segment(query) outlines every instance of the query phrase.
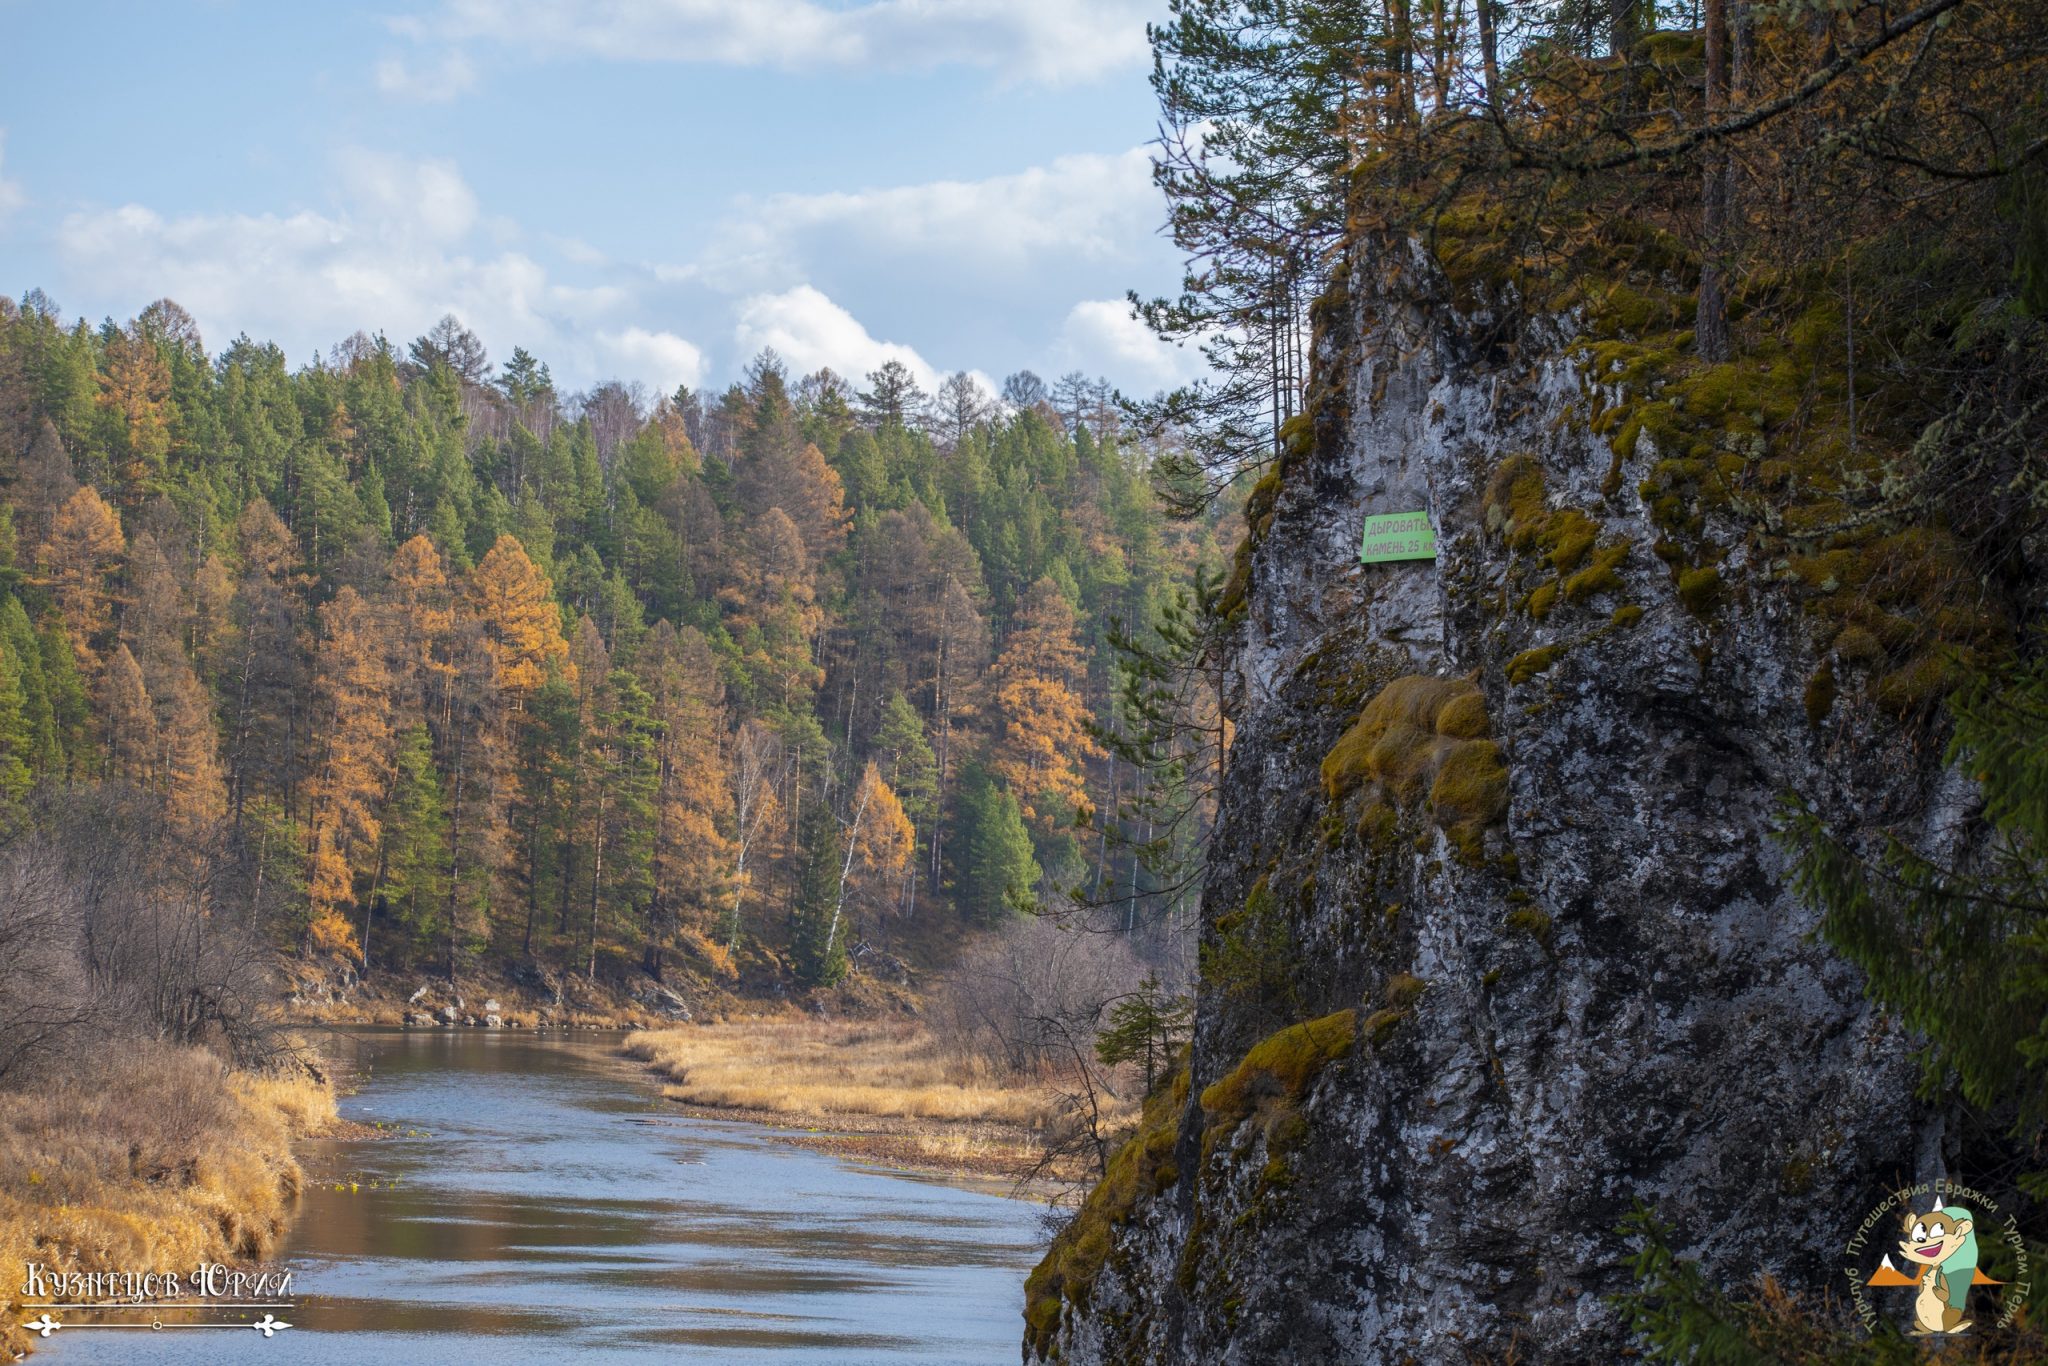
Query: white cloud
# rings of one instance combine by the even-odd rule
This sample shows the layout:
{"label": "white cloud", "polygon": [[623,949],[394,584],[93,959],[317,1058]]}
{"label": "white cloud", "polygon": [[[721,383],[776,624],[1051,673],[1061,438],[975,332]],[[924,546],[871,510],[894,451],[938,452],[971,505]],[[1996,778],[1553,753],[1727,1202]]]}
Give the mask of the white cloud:
{"label": "white cloud", "polygon": [[705,372],[705,357],[697,346],[670,332],[648,330],[635,326],[616,333],[600,333],[596,339],[601,353],[611,360],[616,371],[642,380],[654,391],[665,394],[672,393],[680,384],[696,388],[702,385]]}
{"label": "white cloud", "polygon": [[703,63],[801,70],[823,67],[912,70],[959,64],[993,70],[1001,76],[1054,84],[1083,81],[1147,59],[1144,22],[1160,8],[1151,0],[750,0],[444,0],[438,14],[393,22],[393,32],[417,38],[500,43],[542,58],[581,56],[611,60]]}
{"label": "white cloud", "polygon": [[[9,180],[0,175],[0,223],[4,223],[12,213],[26,202],[26,197],[18,182]],[[0,127],[0,170],[4,170],[4,161],[6,130]]]}
{"label": "white cloud", "polygon": [[500,360],[519,344],[548,360],[561,380],[572,387],[615,376],[664,386],[702,377],[703,355],[681,336],[630,325],[634,296],[618,283],[565,283],[523,250],[476,250],[503,225],[481,217],[475,196],[453,163],[419,161],[354,149],[336,157],[337,204],[327,211],[304,209],[288,214],[190,214],[167,218],[139,204],[69,215],[58,238],[67,270],[105,296],[141,301],[169,295],[191,311],[208,337],[223,339],[241,332],[285,344],[294,360],[304,360],[361,327],[406,340],[451,311],[476,332]]}
{"label": "white cloud", "polygon": [[1162,213],[1146,149],[1135,148],[1117,155],[1081,154],[1058,157],[1046,165],[975,181],[947,180],[853,191],[779,195],[739,201],[698,263],[656,268],[657,277],[674,284],[694,281],[741,292],[782,289],[809,276],[808,262],[822,256],[911,261],[922,276],[936,266],[956,267],[974,278],[1015,278],[1041,262],[1112,260],[1128,256],[1150,237]]}
{"label": "white cloud", "polygon": [[1055,352],[1064,359],[1062,367],[1117,376],[1126,389],[1139,385],[1163,388],[1186,382],[1203,373],[1207,366],[1198,352],[1162,341],[1132,315],[1127,300],[1088,300],[1075,304],[1066,317]]}
{"label": "white cloud", "polygon": [[381,231],[395,235],[420,236],[433,241],[453,241],[464,237],[477,222],[478,206],[474,195],[452,161],[412,160],[353,147],[338,154],[335,164],[346,196],[358,214]]}
{"label": "white cloud", "polygon": [[376,85],[381,92],[402,99],[422,103],[446,103],[473,89],[477,83],[476,71],[467,55],[459,50],[451,49],[442,54],[438,62],[417,67],[398,55],[388,55],[378,62],[375,69]]}
{"label": "white cloud", "polygon": [[855,317],[811,285],[801,285],[781,293],[757,295],[740,303],[735,338],[739,355],[752,356],[765,347],[773,348],[796,374],[806,374],[827,366],[843,377],[857,382],[892,358],[904,364],[928,393],[933,390],[943,377],[910,346],[875,339]]}

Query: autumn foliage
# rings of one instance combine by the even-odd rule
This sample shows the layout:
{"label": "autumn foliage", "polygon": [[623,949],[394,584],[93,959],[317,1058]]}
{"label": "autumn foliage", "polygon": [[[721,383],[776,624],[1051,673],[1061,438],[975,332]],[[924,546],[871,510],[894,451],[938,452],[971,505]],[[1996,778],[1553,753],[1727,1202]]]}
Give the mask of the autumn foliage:
{"label": "autumn foliage", "polygon": [[826,371],[794,381],[767,355],[724,395],[646,398],[614,384],[567,402],[523,351],[493,380],[479,343],[451,321],[404,353],[361,335],[296,373],[273,350],[243,340],[209,359],[187,314],[165,301],[125,328],[66,329],[40,294],[0,304],[0,825],[24,819],[38,789],[104,782],[157,803],[185,853],[231,871],[244,918],[282,951],[369,969],[457,970],[481,956],[538,959],[591,976],[692,971],[737,984],[834,982],[876,942],[1011,913],[1118,853],[1075,822],[1128,796],[1138,779],[1108,763],[1091,727],[1115,719],[1107,620],[1144,623],[1173,572],[1212,545],[1208,524],[1171,530],[1152,507],[1142,449],[1120,439],[1100,385],[1019,377],[1007,409],[960,376],[934,413],[899,366],[860,391]]}

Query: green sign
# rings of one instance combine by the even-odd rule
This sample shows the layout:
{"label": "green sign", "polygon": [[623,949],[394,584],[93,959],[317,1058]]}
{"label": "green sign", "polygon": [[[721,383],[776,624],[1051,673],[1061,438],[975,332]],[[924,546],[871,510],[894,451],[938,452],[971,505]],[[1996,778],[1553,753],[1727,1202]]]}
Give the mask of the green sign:
{"label": "green sign", "polygon": [[1371,515],[1366,518],[1359,559],[1364,563],[1371,563],[1436,558],[1436,540],[1426,510],[1403,513]]}

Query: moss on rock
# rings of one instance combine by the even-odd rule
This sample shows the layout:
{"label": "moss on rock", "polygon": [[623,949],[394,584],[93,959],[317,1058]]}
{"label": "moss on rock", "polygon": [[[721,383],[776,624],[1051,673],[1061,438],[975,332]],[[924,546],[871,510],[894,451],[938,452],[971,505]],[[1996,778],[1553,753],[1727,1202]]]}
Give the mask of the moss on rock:
{"label": "moss on rock", "polygon": [[1322,779],[1326,798],[1338,802],[1363,785],[1371,796],[1358,827],[1361,837],[1378,844],[1391,835],[1395,808],[1425,803],[1432,819],[1448,833],[1462,858],[1473,862],[1483,854],[1483,831],[1505,815],[1508,773],[1499,746],[1487,737],[1490,728],[1483,694],[1471,679],[1414,675],[1392,680],[1370,701],[1322,762]]}
{"label": "moss on rock", "polygon": [[1200,1103],[1205,1114],[1204,1145],[1223,1137],[1262,1109],[1291,1108],[1299,1104],[1325,1067],[1351,1054],[1357,1036],[1357,1012],[1352,1008],[1283,1028],[1252,1046],[1236,1067],[1201,1092]]}
{"label": "moss on rock", "polygon": [[1050,1354],[1055,1345],[1064,1302],[1087,1306],[1096,1280],[1112,1252],[1114,1234],[1141,1203],[1172,1187],[1180,1178],[1172,1159],[1189,1084],[1189,1072],[1185,1066],[1146,1099],[1138,1131],[1112,1158],[1103,1177],[1085,1199],[1072,1221],[1060,1232],[1025,1282],[1026,1342],[1040,1355]]}
{"label": "moss on rock", "polygon": [[1695,615],[1704,616],[1713,612],[1720,602],[1722,583],[1718,567],[1707,565],[1684,570],[1678,576],[1677,591],[1682,604]]}
{"label": "moss on rock", "polygon": [[1513,685],[1520,685],[1528,682],[1551,668],[1564,651],[1561,645],[1552,644],[1523,651],[1510,660],[1505,671],[1508,682]]}

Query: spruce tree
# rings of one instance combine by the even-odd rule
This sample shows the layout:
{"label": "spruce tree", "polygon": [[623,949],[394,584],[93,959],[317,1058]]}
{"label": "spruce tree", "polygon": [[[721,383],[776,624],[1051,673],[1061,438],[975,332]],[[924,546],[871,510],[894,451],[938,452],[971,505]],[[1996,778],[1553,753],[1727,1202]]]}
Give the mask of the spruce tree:
{"label": "spruce tree", "polygon": [[1186,997],[1168,993],[1154,975],[1148,974],[1136,991],[1109,1005],[1106,1028],[1097,1036],[1095,1047],[1098,1058],[1107,1066],[1115,1067],[1128,1062],[1141,1062],[1148,1094],[1176,1047],[1187,1037],[1193,1005]]}
{"label": "spruce tree", "polygon": [[31,760],[35,746],[33,727],[26,713],[22,684],[23,668],[12,643],[0,635],[0,830],[12,829],[21,812],[24,800],[32,784]]}
{"label": "spruce tree", "polygon": [[[425,725],[413,724],[399,736],[392,793],[384,813],[385,861],[384,897],[395,910],[419,950],[429,949],[437,940],[445,907],[449,861],[447,813],[439,775],[435,767],[430,735]],[[363,949],[369,950],[367,914]]]}
{"label": "spruce tree", "polygon": [[959,902],[967,918],[989,924],[1000,923],[1014,913],[1028,910],[1041,873],[1016,795],[994,781],[984,769],[975,768],[966,778],[960,802],[963,837],[960,858]]}
{"label": "spruce tree", "polygon": [[1867,973],[1869,992],[1928,1040],[1926,1075],[1930,1089],[1952,1074],[1967,1101],[1986,1109],[2010,1105],[2026,1131],[2048,1119],[2048,918],[2043,870],[2048,867],[2048,747],[2048,661],[2036,661],[1996,676],[1981,676],[1950,703],[1956,725],[1947,758],[1977,780],[1982,792],[1980,853],[1965,866],[1930,858],[1887,832],[1867,856],[1800,802],[1791,804],[1783,838],[1794,855],[1794,890],[1822,911],[1822,934]]}
{"label": "spruce tree", "polygon": [[843,927],[835,923],[845,853],[839,825],[822,796],[806,801],[802,822],[803,865],[793,910],[791,956],[798,983],[807,986],[834,986],[846,976],[848,964]]}

